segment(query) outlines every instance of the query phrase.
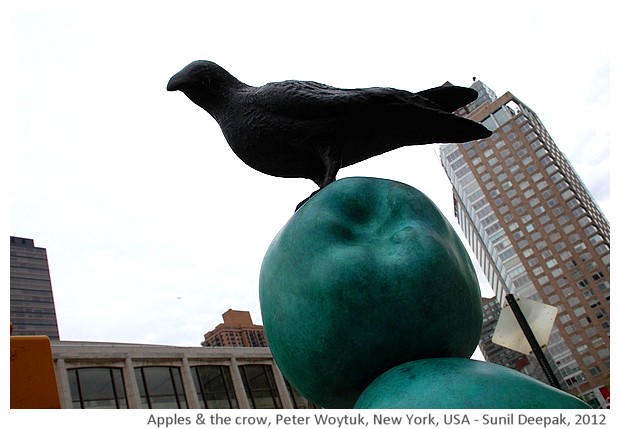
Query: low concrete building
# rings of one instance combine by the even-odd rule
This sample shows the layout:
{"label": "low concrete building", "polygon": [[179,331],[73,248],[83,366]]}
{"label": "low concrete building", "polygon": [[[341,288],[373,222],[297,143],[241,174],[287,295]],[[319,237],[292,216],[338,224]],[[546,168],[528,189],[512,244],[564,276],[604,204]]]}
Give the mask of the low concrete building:
{"label": "low concrete building", "polygon": [[62,408],[190,408],[197,409],[212,408],[216,409],[233,408],[315,408],[289,385],[276,365],[269,349],[265,347],[188,347],[92,342],[52,341],[52,351]]}

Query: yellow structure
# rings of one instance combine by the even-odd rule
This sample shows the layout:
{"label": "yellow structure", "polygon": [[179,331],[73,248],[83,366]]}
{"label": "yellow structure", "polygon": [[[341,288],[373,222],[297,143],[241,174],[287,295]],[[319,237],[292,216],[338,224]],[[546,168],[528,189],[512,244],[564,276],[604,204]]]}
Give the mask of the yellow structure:
{"label": "yellow structure", "polygon": [[60,402],[51,349],[51,344],[48,336],[11,336],[10,341],[10,408],[15,409],[47,409],[60,408]]}

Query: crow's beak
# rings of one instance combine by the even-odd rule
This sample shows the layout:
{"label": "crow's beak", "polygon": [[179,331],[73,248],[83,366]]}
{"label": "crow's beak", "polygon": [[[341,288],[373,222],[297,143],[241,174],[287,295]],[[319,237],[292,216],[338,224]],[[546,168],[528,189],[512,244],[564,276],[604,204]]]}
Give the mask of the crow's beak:
{"label": "crow's beak", "polygon": [[186,75],[187,74],[182,71],[173,76],[169,81],[167,87],[167,91],[171,91],[182,90],[186,83],[187,83]]}

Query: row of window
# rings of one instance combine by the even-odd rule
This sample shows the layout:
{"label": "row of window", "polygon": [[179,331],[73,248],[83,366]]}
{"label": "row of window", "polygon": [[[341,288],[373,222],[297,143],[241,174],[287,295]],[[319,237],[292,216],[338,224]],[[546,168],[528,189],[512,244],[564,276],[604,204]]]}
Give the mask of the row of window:
{"label": "row of window", "polygon": [[[124,379],[123,369],[112,367],[68,369],[68,375],[74,408],[128,408],[128,403]],[[166,366],[135,367],[135,373],[142,406],[153,409],[184,409],[189,407],[179,367]],[[229,366],[219,365],[191,366],[192,379],[201,407],[216,409],[229,409],[240,408],[233,385]],[[239,368],[246,394],[252,408],[261,409],[282,408],[282,402],[277,389],[271,365],[241,365]],[[291,394],[293,401],[299,398],[298,394]]]}

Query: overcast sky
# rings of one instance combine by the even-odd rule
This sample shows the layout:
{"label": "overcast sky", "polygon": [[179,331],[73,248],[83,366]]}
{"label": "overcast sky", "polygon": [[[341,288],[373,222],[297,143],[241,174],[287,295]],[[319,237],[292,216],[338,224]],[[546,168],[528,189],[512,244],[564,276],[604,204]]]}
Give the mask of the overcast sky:
{"label": "overcast sky", "polygon": [[[47,248],[61,339],[109,341],[197,346],[228,309],[250,310],[255,323],[261,323],[257,276],[266,248],[300,201],[316,189],[311,180],[268,177],[247,167],[230,150],[214,120],[180,93],[165,91],[169,78],[193,59],[214,60],[246,84],[255,85],[287,79],[312,80],[340,87],[390,86],[416,92],[448,82],[468,87],[476,76],[500,95],[510,91],[537,113],[610,220],[609,57],[608,2],[512,2],[509,10],[492,1],[427,2],[414,8],[411,2],[286,2],[178,1],[162,4],[150,2],[83,2],[12,2],[4,27],[9,49],[3,89],[9,100],[3,146],[9,146],[9,234],[34,239],[37,246]],[[437,145],[401,149],[342,170],[338,178],[360,175],[403,181],[425,192],[452,221],[451,188],[436,154]]]}

